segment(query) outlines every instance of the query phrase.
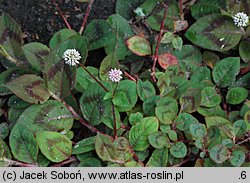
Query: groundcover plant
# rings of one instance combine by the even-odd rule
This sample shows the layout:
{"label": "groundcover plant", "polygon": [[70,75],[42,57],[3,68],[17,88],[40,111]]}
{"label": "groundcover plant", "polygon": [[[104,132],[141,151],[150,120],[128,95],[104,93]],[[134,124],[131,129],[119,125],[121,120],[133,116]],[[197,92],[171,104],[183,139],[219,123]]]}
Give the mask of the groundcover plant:
{"label": "groundcover plant", "polygon": [[[3,13],[0,18],[0,61],[1,65],[0,86],[0,166],[40,166],[119,167],[144,166],[148,167],[191,166],[201,167],[224,166],[250,166],[250,103],[249,99],[250,77],[250,29],[249,24],[250,0],[198,0],[194,1],[180,0],[116,0],[115,13],[106,19],[96,19],[86,24],[89,12],[94,1],[78,0],[89,4],[83,23],[79,32],[69,28],[60,30],[54,34],[48,45],[36,42],[23,44],[21,28],[8,14]],[[106,56],[97,68],[85,64],[90,51],[94,53],[99,49],[105,50]],[[64,21],[68,24],[61,11]]]}

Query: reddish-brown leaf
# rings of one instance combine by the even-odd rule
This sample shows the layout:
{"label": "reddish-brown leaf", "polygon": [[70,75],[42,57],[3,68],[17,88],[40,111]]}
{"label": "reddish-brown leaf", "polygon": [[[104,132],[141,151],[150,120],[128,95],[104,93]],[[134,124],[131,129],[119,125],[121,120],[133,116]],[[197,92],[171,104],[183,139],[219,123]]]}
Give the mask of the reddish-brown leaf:
{"label": "reddish-brown leaf", "polygon": [[160,66],[164,69],[167,69],[169,66],[174,65],[178,65],[178,61],[176,57],[170,53],[164,53],[166,54],[159,55],[158,58],[158,62]]}

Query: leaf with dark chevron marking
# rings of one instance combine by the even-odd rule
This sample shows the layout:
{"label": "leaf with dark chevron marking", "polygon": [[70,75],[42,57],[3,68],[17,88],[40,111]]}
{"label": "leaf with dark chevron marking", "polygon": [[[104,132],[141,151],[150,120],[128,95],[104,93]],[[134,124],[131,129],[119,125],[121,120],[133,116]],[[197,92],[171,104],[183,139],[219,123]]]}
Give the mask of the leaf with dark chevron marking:
{"label": "leaf with dark chevron marking", "polygon": [[45,70],[45,76],[47,80],[48,89],[53,93],[57,95],[58,97],[63,98],[67,97],[70,93],[71,90],[73,89],[76,78],[76,68],[75,66],[71,66],[65,63],[62,56],[64,52],[68,49],[75,49],[80,52],[80,54],[82,58],[80,62],[84,64],[87,54],[87,43],[86,38],[82,37],[83,36],[75,35],[77,36],[72,36],[61,44],[60,44],[58,48],[53,50],[52,51],[46,59]]}
{"label": "leaf with dark chevron marking", "polygon": [[32,67],[38,71],[43,71],[44,69],[44,67],[45,57],[49,55],[50,50],[47,46],[37,42],[31,42],[33,43],[24,44],[26,45],[22,46],[22,49],[25,55],[27,60],[31,65]]}
{"label": "leaf with dark chevron marking", "polygon": [[25,110],[20,116],[18,119],[17,123],[20,123],[24,125],[31,131],[35,133],[39,131],[54,131],[58,132],[67,131],[71,129],[72,127],[74,118],[73,117],[66,107],[61,103],[57,101],[53,100],[50,100],[43,104],[40,104],[32,105]]}
{"label": "leaf with dark chevron marking", "polygon": [[0,15],[0,43],[7,52],[10,55],[14,58],[18,59],[21,63],[24,63],[25,62],[25,58],[23,53],[21,47],[23,43],[22,34],[21,30],[19,26],[16,22],[16,21],[11,18],[8,14],[3,13],[1,17]]}
{"label": "leaf with dark chevron marking", "polygon": [[13,154],[17,160],[28,163],[34,163],[37,161],[38,149],[38,145],[36,141],[32,132],[28,130],[25,126],[19,123],[15,125],[15,126],[12,130],[10,136],[10,146]]}
{"label": "leaf with dark chevron marking", "polygon": [[44,131],[42,132],[38,132],[36,135],[36,139],[38,143],[39,147],[41,151],[46,157],[47,158],[53,162],[60,162],[64,160],[69,158],[71,156],[72,148],[72,143],[66,136],[56,132]]}
{"label": "leaf with dark chevron marking", "polygon": [[195,112],[200,105],[201,103],[201,93],[199,89],[191,88],[190,88],[184,93],[183,94],[180,99],[180,103],[182,112],[185,112],[190,113]]}
{"label": "leaf with dark chevron marking", "polygon": [[50,94],[47,90],[45,86],[44,80],[39,76],[38,76],[31,74],[25,74],[27,75],[23,75],[8,83],[5,86],[10,90],[16,95],[23,100],[30,103],[34,103],[43,102],[47,101],[50,96]]}
{"label": "leaf with dark chevron marking", "polygon": [[249,17],[250,13],[250,0],[226,0],[227,10],[229,12],[233,14],[240,12],[243,12],[246,13]]}
{"label": "leaf with dark chevron marking", "polygon": [[243,34],[244,34],[242,30],[234,24],[233,19],[229,18],[230,17],[219,15],[220,14],[215,14],[213,15],[209,15],[201,18],[191,26],[188,30],[185,35],[190,41],[199,46],[203,48],[221,52],[230,50],[238,44]]}
{"label": "leaf with dark chevron marking", "polygon": [[[87,88],[80,99],[80,104],[82,113],[85,119],[89,121],[89,123],[93,125],[97,125],[104,121],[104,120],[108,118],[112,118],[112,104],[111,99],[105,100],[103,99],[107,92],[97,83],[94,83]],[[105,86],[109,86],[109,82],[102,82]]]}

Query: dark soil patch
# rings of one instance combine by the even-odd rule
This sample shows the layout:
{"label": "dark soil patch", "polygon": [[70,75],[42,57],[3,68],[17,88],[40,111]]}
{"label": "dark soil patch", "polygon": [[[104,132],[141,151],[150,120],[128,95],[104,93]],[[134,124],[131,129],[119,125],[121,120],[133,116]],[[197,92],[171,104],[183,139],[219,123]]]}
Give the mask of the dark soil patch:
{"label": "dark soil patch", "polygon": [[[0,14],[4,13],[2,12],[8,13],[16,20],[21,27],[22,31],[24,35],[24,39],[25,43],[34,41],[41,42],[47,45],[49,41],[53,34],[63,28],[66,28],[66,26],[56,9],[51,0],[0,0]],[[56,1],[73,29],[79,31],[88,3],[81,3],[74,0],[56,0]],[[99,18],[101,19],[105,19],[109,16],[114,13],[115,0],[96,0],[93,5],[88,21]]]}

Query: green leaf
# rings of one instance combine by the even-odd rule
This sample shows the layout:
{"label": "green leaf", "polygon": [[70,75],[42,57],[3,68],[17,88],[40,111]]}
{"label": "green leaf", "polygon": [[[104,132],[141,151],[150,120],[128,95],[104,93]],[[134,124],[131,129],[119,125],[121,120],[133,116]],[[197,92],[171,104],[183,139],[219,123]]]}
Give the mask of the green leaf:
{"label": "green leaf", "polygon": [[65,29],[61,29],[61,30],[55,33],[51,39],[49,43],[49,45],[51,49],[55,49],[57,47],[64,41],[72,36],[77,35],[77,32],[73,31],[75,30]]}
{"label": "green leaf", "polygon": [[6,86],[5,88],[5,84],[17,78],[23,74],[23,71],[15,69],[9,69],[1,73],[0,74],[0,96],[3,96],[8,95],[12,93]]}
{"label": "green leaf", "polygon": [[245,153],[243,151],[239,150],[234,150],[231,155],[230,158],[230,162],[233,166],[238,167],[240,167],[245,161]]}
{"label": "green leaf", "polygon": [[138,80],[137,85],[137,90],[138,94],[142,101],[144,101],[150,97],[154,95],[155,95],[156,92],[154,86],[151,82],[147,80],[144,83],[142,80]]}
{"label": "green leaf", "polygon": [[178,106],[177,102],[174,98],[170,97],[164,97],[162,98],[156,102],[156,106],[157,106],[155,109],[155,113],[160,122],[164,124],[171,124],[176,117],[178,112]]}
{"label": "green leaf", "polygon": [[192,25],[185,34],[185,35],[190,41],[199,46],[203,48],[221,52],[230,50],[238,44],[243,34],[243,32],[239,27],[235,26],[231,18],[217,14],[212,14],[214,15],[209,15],[201,18]]}
{"label": "green leaf", "polygon": [[202,58],[203,62],[209,67],[213,69],[215,64],[218,62],[219,62],[220,58],[217,54],[211,51],[206,51],[206,49],[203,53]]}
{"label": "green leaf", "polygon": [[191,74],[190,83],[190,87],[195,88],[202,90],[204,88],[208,86],[214,86],[213,81],[212,83],[211,72],[208,67],[204,66],[202,67],[197,67]]}
{"label": "green leaf", "polygon": [[236,137],[239,138],[243,136],[244,136],[244,135],[247,131],[247,126],[246,121],[242,120],[237,120],[239,121],[235,121],[233,125],[233,130]]}
{"label": "green leaf", "polygon": [[100,160],[99,160],[95,158],[88,158],[86,159],[85,159],[78,164],[78,167],[101,167],[101,163]]}
{"label": "green leaf", "polygon": [[47,101],[50,96],[50,94],[47,90],[45,86],[44,80],[39,76],[34,75],[30,74],[26,74],[15,79],[5,85],[8,89],[12,91],[12,92],[23,100],[29,103],[34,103],[43,102]]}
{"label": "green leaf", "polygon": [[[179,14],[179,7],[177,1],[173,1],[169,0],[166,2],[168,6],[167,16],[164,27],[167,27],[167,30],[173,32],[176,30],[175,23],[175,21],[180,19]],[[153,13],[149,16],[145,20],[148,25],[154,30],[159,31],[163,19],[165,8],[163,4],[164,3],[159,3],[154,9]],[[159,2],[158,0],[157,2]]]}
{"label": "green leaf", "polygon": [[171,146],[170,151],[171,154],[176,158],[183,158],[185,157],[187,153],[187,149],[186,145],[182,142],[176,142],[175,144]]}
{"label": "green leaf", "polygon": [[128,22],[128,21],[118,14],[112,14],[107,20],[107,21],[111,26],[116,36],[116,40],[115,44],[110,44],[105,47],[105,50],[107,54],[114,52],[119,61],[125,58],[126,56],[131,54],[131,53],[128,49],[125,43],[125,39],[126,41],[129,37],[133,36],[133,32],[131,27]]}
{"label": "green leaf", "polygon": [[[139,16],[146,16],[150,15],[155,8],[157,4],[161,3],[164,0],[155,1],[157,0],[144,0],[144,2],[138,7],[133,11]],[[142,13],[139,13],[140,12]]]}
{"label": "green leaf", "polygon": [[39,167],[48,167],[49,163],[50,165],[50,160],[45,157],[40,151],[38,154],[37,161],[37,165],[38,163]]}
{"label": "green leaf", "polygon": [[135,35],[137,36],[134,36],[128,39],[126,43],[127,43],[128,48],[135,54],[140,56],[144,56],[152,54],[151,53],[151,48],[150,44],[147,39],[141,36]]}
{"label": "green leaf", "polygon": [[220,8],[221,10],[224,6],[225,8],[225,1],[223,0],[208,0],[210,1],[204,0],[200,0],[195,3],[195,4],[191,6],[191,13],[193,17],[197,20],[202,17],[207,15],[216,13],[220,13]]}
{"label": "green leaf", "polygon": [[73,88],[75,83],[76,73],[76,67],[64,63],[63,54],[67,49],[75,49],[80,52],[81,58],[82,56],[81,62],[84,63],[86,58],[87,52],[86,42],[86,38],[83,37],[78,35],[74,35],[67,39],[55,49],[52,50],[47,58],[49,60],[45,65],[45,78],[47,79],[48,83],[48,89],[59,97],[64,98],[68,96]]}
{"label": "green leaf", "polygon": [[178,50],[173,51],[173,55],[175,55],[177,57],[179,65],[184,68],[186,72],[188,72],[196,70],[197,68],[198,67],[202,65],[202,57],[201,53],[199,49],[191,45],[184,45],[180,51]]}
{"label": "green leaf", "polygon": [[[80,99],[80,104],[82,113],[84,117],[89,123],[93,125],[97,125],[103,122],[104,118],[110,117],[110,114],[112,114],[112,105],[111,100],[104,100],[104,96],[106,95],[106,91],[97,83],[94,83],[87,88],[83,94]],[[106,86],[109,84],[107,83],[102,83]]]}
{"label": "green leaf", "polygon": [[134,14],[134,9],[140,5],[144,0],[132,0],[134,1],[128,0],[117,0],[116,3],[116,8],[115,6],[116,13],[117,13],[123,17],[128,20],[132,18]]}
{"label": "green leaf", "polygon": [[132,109],[135,105],[137,101],[137,97],[136,84],[135,82],[128,80],[124,80],[120,82],[119,82],[117,87],[115,95],[112,101],[117,108],[119,112],[124,112]]}
{"label": "green leaf", "polygon": [[221,105],[218,105],[212,108],[203,107],[199,107],[197,110],[197,112],[206,117],[217,116],[226,118],[227,114],[226,115],[226,111],[223,110],[220,106]]}
{"label": "green leaf", "polygon": [[175,37],[172,41],[172,44],[174,48],[180,51],[182,49],[183,43],[182,38],[178,36],[179,37]]}
{"label": "green leaf", "polygon": [[216,91],[214,87],[208,87],[204,88],[201,92],[202,99],[201,102],[201,106],[208,107],[214,107],[220,104],[221,103],[221,99],[219,94]]}
{"label": "green leaf", "polygon": [[[83,92],[89,87],[90,87],[90,85],[96,82],[82,67],[78,67],[80,68],[77,68],[76,79],[75,88],[80,91]],[[97,79],[100,80],[99,77],[99,70],[96,68],[89,66],[85,68]]]}
{"label": "green leaf", "polygon": [[239,53],[241,58],[245,63],[249,63],[250,59],[250,43],[247,41],[242,41],[239,46]]}
{"label": "green leaf", "polygon": [[211,117],[207,117],[205,118],[206,124],[208,129],[209,128],[212,126],[221,126],[227,124],[232,125],[230,121],[224,118],[217,116],[213,116]]}
{"label": "green leaf", "polygon": [[167,132],[170,139],[170,140],[175,141],[179,140],[178,139],[177,133],[173,130],[168,130],[168,132]]}
{"label": "green leaf", "polygon": [[129,150],[129,144],[128,140],[123,137],[120,137],[113,142],[111,139],[103,135],[99,134],[96,137],[95,147],[97,155],[104,161],[109,161],[117,163],[124,163],[129,160],[132,159],[132,155]]}
{"label": "green leaf", "polygon": [[4,141],[0,138],[0,167],[5,167],[10,166],[10,164],[7,160],[6,162],[6,159],[10,159],[12,158],[11,153],[9,148]]}
{"label": "green leaf", "polygon": [[108,55],[107,55],[101,63],[99,71],[100,78],[103,80],[109,80],[109,72],[110,70],[115,68],[118,69],[120,68],[118,60],[116,57],[115,53],[112,52]]}
{"label": "green leaf", "polygon": [[200,105],[201,101],[201,94],[199,89],[197,89],[189,88],[181,97],[180,99],[181,111],[189,113],[195,112]]}
{"label": "green leaf", "polygon": [[95,136],[93,137],[89,137],[82,140],[76,143],[73,148],[72,154],[78,154],[85,153],[91,151],[95,149],[95,141],[96,137]]}
{"label": "green leaf", "polygon": [[197,123],[195,124],[190,125],[190,130],[191,134],[195,139],[200,138],[204,138],[202,137],[206,136],[207,133],[206,128],[204,124]]}
{"label": "green leaf", "polygon": [[15,158],[19,160],[20,161],[28,163],[34,163],[37,161],[38,149],[38,145],[35,139],[33,134],[28,128],[21,124],[17,124],[12,130],[10,134],[10,144],[11,150]]}
{"label": "green leaf", "polygon": [[228,92],[226,96],[226,99],[227,103],[235,105],[238,104],[242,103],[248,96],[248,90],[244,88],[240,87],[234,87],[236,88],[231,88]]}
{"label": "green leaf", "polygon": [[8,137],[9,133],[9,128],[8,123],[4,122],[2,123],[0,123],[0,138],[2,139],[6,139],[4,138]]}
{"label": "green leaf", "polygon": [[17,123],[19,123],[25,125],[28,129],[34,133],[38,132],[39,131],[45,131],[45,130],[62,132],[63,131],[67,131],[71,129],[72,127],[74,118],[73,117],[66,107],[61,103],[57,101],[51,100],[50,100],[43,104],[41,104],[33,105],[27,108],[21,115],[18,119]]}
{"label": "green leaf", "polygon": [[38,144],[41,151],[47,158],[53,162],[60,162],[69,158],[70,157],[71,157],[72,146],[72,142],[65,136],[61,134],[56,132],[47,131],[43,131],[41,132],[37,132],[36,135],[36,139]]}
{"label": "green leaf", "polygon": [[34,68],[38,71],[43,71],[44,69],[45,58],[49,55],[50,50],[46,45],[36,42],[31,42],[33,43],[24,44],[26,45],[22,46],[22,49],[25,55],[27,60],[33,68]]}
{"label": "green leaf", "polygon": [[221,87],[225,87],[229,86],[235,81],[236,77],[240,70],[240,58],[238,57],[227,57],[216,64],[214,68],[212,73],[215,83]]}
{"label": "green leaf", "polygon": [[186,132],[190,130],[190,126],[193,124],[196,124],[200,122],[194,117],[190,114],[186,113],[180,113],[176,119],[175,122],[177,129],[181,130]]}
{"label": "green leaf", "polygon": [[167,44],[172,42],[175,36],[174,35],[172,32],[167,32],[162,36],[161,43],[166,43]]}
{"label": "green leaf", "polygon": [[211,150],[210,148],[209,154],[212,160],[216,163],[222,163],[228,159],[229,157],[229,153],[230,153],[226,146],[222,145],[219,144],[219,145],[214,146]]}
{"label": "green leaf", "polygon": [[30,105],[30,104],[22,100],[15,95],[13,95],[8,101],[8,105],[10,108],[14,107],[12,108],[20,109],[24,108]]}
{"label": "green leaf", "polygon": [[160,131],[158,131],[151,133],[148,137],[148,138],[150,145],[151,145],[155,148],[158,149],[160,149],[164,147],[169,145],[170,143],[168,138],[164,133]]}
{"label": "green leaf", "polygon": [[250,73],[245,74],[244,76],[240,76],[236,81],[232,83],[230,87],[232,88],[233,87],[242,87],[250,89],[250,87],[248,83],[250,83]]}
{"label": "green leaf", "polygon": [[166,167],[168,160],[168,149],[166,148],[161,148],[163,149],[158,149],[154,150],[149,160],[146,165],[146,166],[151,167]]}
{"label": "green leaf", "polygon": [[134,150],[140,151],[144,151],[149,146],[148,137],[150,134],[158,130],[159,124],[158,119],[154,117],[146,117],[140,122],[133,126],[132,127],[129,133],[129,141],[131,145],[132,145]]}
{"label": "green leaf", "polygon": [[238,13],[239,12],[243,12],[247,14],[248,16],[250,13],[250,1],[248,0],[244,0],[240,1],[236,0],[226,0],[227,10],[232,14]]}
{"label": "green leaf", "polygon": [[86,28],[86,29],[83,35],[87,38],[89,42],[88,49],[90,50],[94,50],[107,46],[111,44],[114,44],[116,40],[115,39],[116,37],[113,31],[111,25],[110,27],[109,23],[104,20],[98,19],[94,19],[96,20],[91,21]]}
{"label": "green leaf", "polygon": [[154,109],[156,107],[156,103],[160,98],[160,96],[154,95],[146,99],[143,103],[143,111],[146,117],[147,116],[155,116],[155,111],[151,109]]}
{"label": "green leaf", "polygon": [[141,122],[141,121],[143,118],[143,114],[139,112],[134,113],[130,114],[129,119],[129,121],[132,126],[139,122]]}
{"label": "green leaf", "polygon": [[[24,62],[25,59],[22,51],[21,47],[23,43],[22,33],[20,28],[16,21],[11,18],[8,14],[3,13],[1,17],[0,15],[0,43],[8,54],[14,58],[20,60],[18,61]],[[0,53],[4,50],[0,49]]]}

